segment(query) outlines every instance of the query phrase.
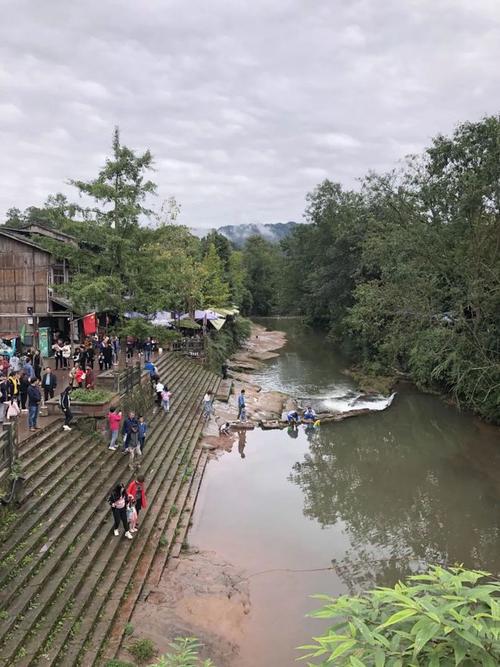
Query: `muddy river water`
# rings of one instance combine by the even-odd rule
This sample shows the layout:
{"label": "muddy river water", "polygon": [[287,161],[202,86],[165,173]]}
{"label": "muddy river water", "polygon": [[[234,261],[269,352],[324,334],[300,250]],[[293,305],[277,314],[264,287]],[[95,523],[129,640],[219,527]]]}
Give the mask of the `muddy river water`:
{"label": "muddy river water", "polygon": [[[372,401],[374,412],[307,432],[302,426],[297,432],[253,430],[227,453],[208,463],[188,542],[204,550],[212,550],[244,571],[249,583],[251,606],[245,625],[237,667],[283,667],[293,665],[298,654],[295,648],[321,629],[320,621],[304,618],[317,604],[308,596],[320,592],[334,595],[375,585],[392,585],[398,578],[425,566],[426,562],[461,563],[500,574],[500,431],[409,386],[399,389],[389,408],[383,398]],[[267,363],[265,369],[256,375],[256,381],[266,388],[281,389],[323,407],[339,409],[363,401],[352,382],[345,374],[346,363],[324,339],[293,320],[266,321],[266,325],[287,331],[288,341],[278,358]]]}

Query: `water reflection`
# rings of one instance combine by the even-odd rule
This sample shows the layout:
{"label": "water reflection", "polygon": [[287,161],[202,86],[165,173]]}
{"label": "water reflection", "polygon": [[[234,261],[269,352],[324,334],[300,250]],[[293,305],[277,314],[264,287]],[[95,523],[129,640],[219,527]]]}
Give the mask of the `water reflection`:
{"label": "water reflection", "polygon": [[246,438],[247,433],[245,429],[240,429],[238,432],[238,451],[240,455],[240,456],[243,460],[246,456],[245,454]]}
{"label": "water reflection", "polygon": [[493,444],[482,451],[474,446],[474,423],[457,415],[446,433],[438,426],[447,420],[432,418],[428,411],[449,409],[427,397],[408,395],[399,399],[398,420],[393,413],[362,418],[341,424],[322,427],[310,440],[309,451],[293,467],[289,480],[300,486],[304,495],[304,514],[324,527],[342,524],[351,544],[337,565],[338,572],[351,591],[377,584],[389,584],[429,562],[460,563],[496,572],[500,571],[500,518],[498,512],[499,491],[497,477],[487,473],[487,467],[498,470],[498,450]]}

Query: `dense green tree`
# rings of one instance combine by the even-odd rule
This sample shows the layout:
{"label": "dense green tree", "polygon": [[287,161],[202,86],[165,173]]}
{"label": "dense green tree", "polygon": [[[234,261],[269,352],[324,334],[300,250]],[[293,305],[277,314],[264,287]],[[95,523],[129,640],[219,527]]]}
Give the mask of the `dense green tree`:
{"label": "dense green tree", "polygon": [[361,192],[348,192],[326,180],[308,197],[307,226],[297,228],[284,243],[283,294],[282,307],[300,312],[344,338],[350,337],[366,371],[376,373],[409,372],[421,387],[436,386],[453,393],[457,401],[490,418],[500,420],[500,117],[496,116],[459,126],[451,137],[438,136],[422,156],[412,158],[403,170],[383,175],[371,174],[363,180]]}
{"label": "dense green tree", "polygon": [[245,307],[246,312],[258,315],[267,316],[275,312],[279,302],[281,285],[280,278],[281,254],[279,247],[259,236],[252,236],[247,239],[243,249],[243,263],[247,274],[246,283],[247,293]]}
{"label": "dense green tree", "polygon": [[223,263],[218,253],[214,243],[210,243],[203,259],[203,284],[202,288],[203,298],[203,306],[215,307],[228,305],[230,297],[230,291],[228,282],[225,279]]}

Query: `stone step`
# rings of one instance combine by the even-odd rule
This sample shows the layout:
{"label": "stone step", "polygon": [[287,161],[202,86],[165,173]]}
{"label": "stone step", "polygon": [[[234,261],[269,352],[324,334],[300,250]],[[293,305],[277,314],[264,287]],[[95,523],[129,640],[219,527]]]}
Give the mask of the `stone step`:
{"label": "stone step", "polygon": [[[63,595],[56,596],[58,592],[62,594],[62,590],[58,590],[55,584],[51,586],[50,582],[43,592],[43,599],[37,600],[36,604],[42,607],[41,609],[36,608],[35,613],[30,614],[31,609],[26,610],[26,605],[24,600],[24,608],[21,610],[25,612],[22,617],[15,634],[19,641],[12,637],[8,637],[1,651],[2,660],[6,660],[5,656],[14,657],[17,649],[21,644],[21,629],[24,630],[22,634],[26,634],[27,629],[35,626],[38,619],[42,616],[43,607],[54,601],[53,607],[68,604],[66,590]],[[76,576],[83,567],[82,562],[88,560],[90,551],[95,557],[99,557],[98,547],[91,543],[91,536],[86,535],[87,538],[84,544],[80,546],[77,533],[71,533],[72,537],[67,536],[66,541],[68,550],[73,548],[73,554],[63,553],[59,555],[63,557],[64,565],[61,570],[62,563],[58,558],[58,581],[61,582],[61,572],[64,571],[66,577],[72,572]],[[85,523],[80,515],[80,521],[79,530],[82,522],[86,526],[91,518],[94,527],[103,522],[91,514],[86,519]],[[177,391],[179,411],[183,408],[182,401],[190,399],[188,397],[181,398],[182,391]],[[201,400],[201,395],[195,399],[193,406],[194,411],[198,411]],[[37,650],[40,645],[40,631],[36,631]],[[149,447],[151,448],[151,458],[154,454],[154,443],[151,438]],[[23,608],[23,602],[16,601],[17,610]],[[186,377],[192,376],[192,369],[186,369]],[[193,383],[188,381],[185,387],[186,391],[190,389]],[[49,570],[46,568],[43,581],[46,581]],[[50,611],[51,618],[55,616],[55,611],[52,607]],[[18,664],[24,664],[24,656],[18,656],[22,662]],[[22,653],[27,652],[27,647],[23,645],[23,649]],[[109,509],[107,507],[102,518],[104,518],[104,514],[109,513]],[[78,590],[78,581],[77,586],[73,585],[75,591]],[[92,565],[96,562],[95,558],[92,558]],[[83,549],[84,545],[87,548],[85,554]],[[41,577],[41,572],[36,576]],[[93,530],[92,535],[97,531]],[[61,584],[59,584],[59,589],[61,588]],[[57,602],[60,597],[61,601]],[[28,615],[31,618],[27,619]],[[159,446],[161,449],[161,442]],[[30,591],[32,587],[30,584]],[[4,662],[3,664],[9,664]]]}
{"label": "stone step", "polygon": [[[49,516],[48,524],[54,513],[54,505],[60,501],[63,494],[61,492],[51,495],[52,491],[56,484],[60,484],[60,490],[64,490],[64,485],[74,472],[74,468],[80,464],[82,458],[80,451],[72,461],[72,465],[68,468],[64,465],[66,461],[56,460],[51,471],[51,479],[47,479],[44,486],[46,502],[40,501],[40,498],[33,498],[31,503],[26,503],[18,517],[18,527],[4,544],[0,552],[0,559],[8,555],[9,548],[18,541],[23,541],[28,531],[40,520]],[[90,464],[96,464],[103,453],[108,457],[112,454],[100,446],[94,447],[85,455],[89,458],[85,461],[84,469],[80,472],[79,477],[83,476],[86,471],[90,469]],[[26,493],[30,496],[43,481],[39,480],[34,489],[28,488]],[[85,487],[81,485],[75,490],[75,494]],[[66,434],[71,443],[73,433]],[[2,579],[0,573],[0,587]],[[91,481],[85,478],[86,483]]]}
{"label": "stone step", "polygon": [[[47,496],[45,502],[38,500],[36,510],[30,509],[20,516],[18,522],[20,528],[11,537],[2,549],[1,558],[5,560],[18,542],[22,542],[21,551],[17,550],[18,562],[32,549],[36,548],[37,542],[41,547],[46,536],[39,534],[31,539],[26,540],[26,536],[37,525],[38,521],[44,521],[43,525],[46,530],[60,518],[64,517],[67,511],[67,507],[65,503],[58,507],[64,495],[58,492],[54,498]],[[107,458],[112,457],[113,453],[103,449],[102,445],[95,446],[95,443],[90,443],[94,445],[87,454],[88,460],[84,462],[84,466],[76,481],[77,488],[72,491],[73,495],[77,496],[85,490],[95,475],[91,466],[98,464],[104,453]],[[72,466],[65,468],[64,462],[56,461],[52,473],[54,476],[57,468],[61,477],[61,490],[75,472],[75,468],[81,461],[81,452],[80,456],[76,455]],[[0,587],[4,577],[0,572]],[[120,466],[119,460],[115,455],[115,463]],[[0,592],[0,602],[2,597]]]}
{"label": "stone step", "polygon": [[[120,463],[120,456],[114,453],[115,459],[115,464],[111,470],[105,470],[96,478],[94,483],[99,485],[98,488],[103,484],[107,487],[109,484],[109,473],[115,471],[115,467],[124,468],[124,463]],[[30,595],[34,585],[33,581],[30,581],[30,587],[29,591],[25,591],[16,597],[14,609],[10,608],[8,611],[14,614],[11,619],[13,623],[17,610],[22,608],[23,603],[25,604],[30,601],[25,599],[27,594]],[[4,607],[18,590],[21,583],[18,576],[18,581],[10,583],[2,592],[2,598]],[[40,561],[33,562],[24,567],[21,578],[24,582],[35,568],[40,569]],[[59,537],[66,531],[68,525],[71,531],[75,532],[75,528],[69,520],[66,526],[58,527],[55,536],[53,531],[51,535],[53,542],[59,532]],[[54,555],[60,557],[64,555],[66,545],[62,542],[56,550]],[[37,581],[40,586],[43,582],[44,575],[50,575],[53,573],[45,570],[37,575]],[[0,628],[0,636],[4,636],[10,624],[8,620]],[[78,516],[80,525],[76,529],[77,532],[85,523],[80,512]],[[90,521],[92,514],[92,506],[85,514],[86,521]],[[85,500],[93,499],[91,491],[85,495]],[[46,539],[45,535],[37,538],[38,543],[42,539]],[[46,561],[51,554],[49,552],[44,559]],[[106,451],[112,458],[113,453]],[[78,511],[78,505],[74,508]],[[54,565],[56,559],[52,559]]]}
{"label": "stone step", "polygon": [[[112,592],[111,603],[120,604],[120,587],[116,579],[121,578],[121,589],[125,591],[129,578],[128,571],[135,568],[142,549],[149,543],[148,528],[149,523],[154,523],[156,514],[154,509],[155,505],[166,492],[165,484],[171,473],[165,477],[165,473],[178,458],[176,447],[166,448],[166,441],[161,441],[160,446],[165,456],[164,461],[159,464],[152,480],[148,482],[148,495],[152,497],[151,510],[145,513],[146,518],[141,525],[139,548],[134,548],[126,552],[122,547],[113,557],[112,564],[109,568],[109,553],[105,551],[101,558],[93,559],[89,578],[98,584],[98,589],[92,594],[92,587],[88,584],[75,595],[71,602],[71,609],[67,612],[72,615],[68,622],[66,611],[62,610],[60,615],[66,621],[57,620],[57,637],[52,642],[50,647],[42,646],[39,652],[43,654],[43,664],[51,664],[66,644],[67,637],[73,634],[78,648],[80,648],[86,632],[90,631],[96,618],[103,615],[99,610],[105,598]],[[176,437],[186,429],[186,423],[192,419],[188,414],[185,419],[174,426],[168,440],[175,446]],[[77,632],[72,631],[74,627],[74,618],[85,618],[79,623]],[[73,664],[71,656],[66,656],[63,664]],[[198,387],[201,394],[206,389],[203,380]],[[155,488],[158,492],[160,499],[155,502]],[[108,535],[108,540],[112,543],[117,539]],[[54,609],[51,609],[51,617],[55,617]],[[37,633],[38,646],[41,633]],[[96,644],[93,638],[92,645]]]}
{"label": "stone step", "polygon": [[232,379],[227,378],[229,379],[221,380],[216,395],[215,393],[215,398],[220,401],[224,402],[228,402],[230,398],[233,388],[233,383]]}
{"label": "stone step", "polygon": [[[151,562],[160,544],[162,532],[162,524],[168,519],[172,505],[170,498],[175,497],[174,493],[183,477],[190,463],[192,453],[196,446],[201,432],[200,418],[197,414],[192,430],[192,435],[186,447],[178,455],[178,459],[187,452],[189,456],[185,462],[181,461],[175,475],[168,475],[169,486],[163,490],[162,499],[162,504],[156,512],[151,511],[142,523],[141,530],[149,530],[149,536],[144,541],[142,554],[132,562],[128,562],[120,573],[117,582],[110,587],[113,591],[117,590],[118,594],[109,595],[102,612],[100,621],[96,624],[87,642],[88,648],[84,655],[80,651],[81,665],[88,665],[99,664],[103,661],[102,652],[113,654],[119,647],[125,626],[131,616],[136,602],[139,597]],[[69,654],[62,664],[71,665],[75,655]],[[122,596],[118,595],[123,590]]]}

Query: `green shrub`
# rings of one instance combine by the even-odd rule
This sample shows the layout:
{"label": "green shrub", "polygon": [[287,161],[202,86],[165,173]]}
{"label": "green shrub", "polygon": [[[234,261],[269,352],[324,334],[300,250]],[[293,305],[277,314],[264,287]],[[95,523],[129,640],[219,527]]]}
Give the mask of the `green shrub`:
{"label": "green shrub", "polygon": [[135,667],[133,663],[128,662],[115,659],[114,659],[107,661],[104,666],[105,667]]}
{"label": "green shrub", "polygon": [[121,400],[120,407],[124,414],[126,414],[131,411],[135,412],[136,414],[145,416],[153,407],[155,396],[149,386],[136,386],[133,391],[123,396]]}
{"label": "green shrub", "polygon": [[446,569],[435,565],[425,574],[410,576],[406,583],[398,583],[392,588],[378,588],[360,596],[332,598],[327,596],[313,596],[328,603],[310,615],[316,618],[335,619],[335,623],[322,635],[314,638],[314,643],[299,648],[308,652],[302,659],[316,658],[321,661],[307,664],[359,667],[473,667],[477,666],[494,667],[500,664],[500,583],[492,582],[488,573],[468,570],[461,567]]}
{"label": "green shrub", "polygon": [[134,657],[139,663],[144,663],[152,659],[156,652],[156,648],[153,642],[149,639],[141,639],[136,641],[128,647],[128,650]]}
{"label": "green shrub", "polygon": [[224,327],[218,332],[212,332],[207,341],[207,346],[208,364],[212,370],[219,372],[223,362],[235,352],[250,335],[251,327],[251,321],[242,317],[238,317],[228,321]]}
{"label": "green shrub", "polygon": [[202,662],[198,655],[201,645],[196,638],[189,637],[187,638],[177,638],[169,645],[171,650],[168,654],[161,656],[151,667],[215,667],[213,662],[209,659]]}
{"label": "green shrub", "polygon": [[112,397],[112,393],[106,390],[100,389],[95,389],[89,390],[80,388],[72,391],[71,394],[71,400],[76,401],[80,401],[86,403],[98,403],[105,402],[109,401]]}

